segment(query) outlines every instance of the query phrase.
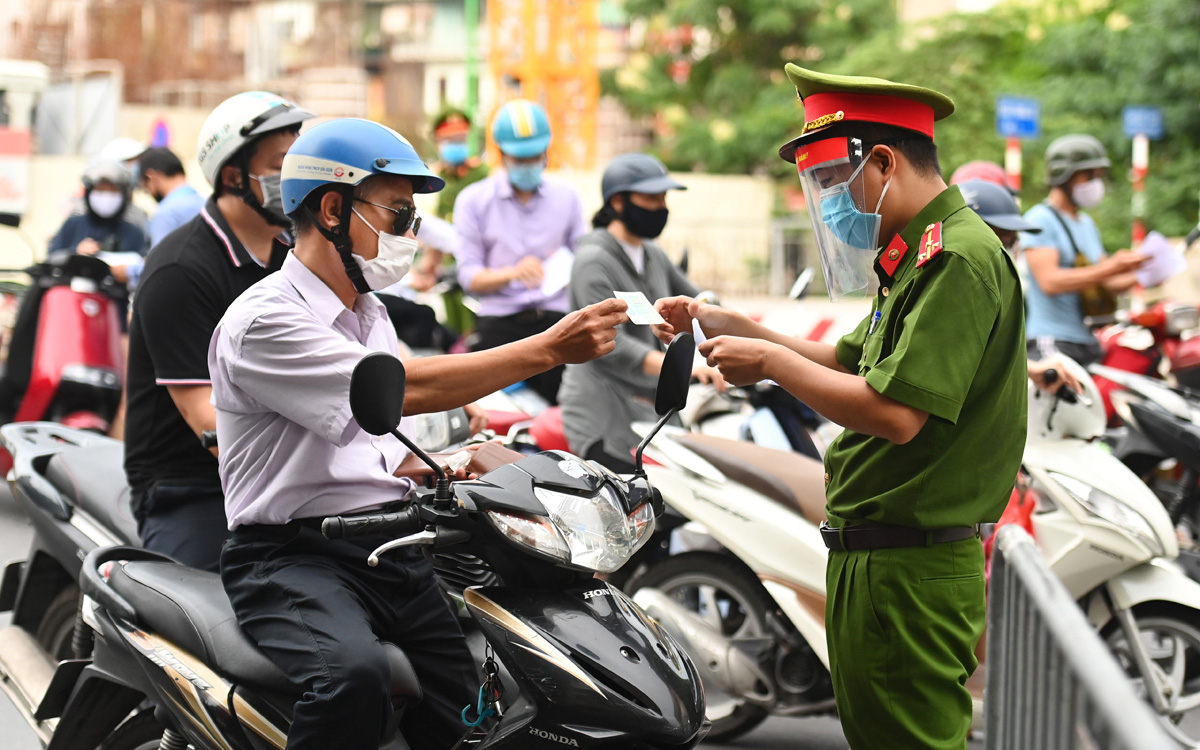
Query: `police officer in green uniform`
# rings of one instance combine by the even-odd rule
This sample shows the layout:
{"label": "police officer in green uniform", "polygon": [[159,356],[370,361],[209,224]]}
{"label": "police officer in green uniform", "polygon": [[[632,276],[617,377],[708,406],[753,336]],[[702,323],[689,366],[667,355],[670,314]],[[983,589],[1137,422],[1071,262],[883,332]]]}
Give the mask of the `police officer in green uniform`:
{"label": "police officer in green uniform", "polygon": [[977,525],[999,519],[1019,467],[1026,431],[1026,381],[1022,299],[1015,267],[996,236],[942,178],[933,139],[934,122],[953,113],[952,100],[929,89],[871,78],[824,75],[789,64],[785,69],[805,106],[805,122],[800,136],[780,149],[782,158],[797,163],[831,298],[870,296],[873,311],[835,346],[791,338],[767,329],[740,314],[681,298],[660,299],[657,307],[667,321],[657,332],[664,338],[697,320],[708,338],[699,350],[729,381],[741,385],[769,378],[847,430],[826,451],[828,525],[821,532],[828,548],[826,623],[832,675],[842,727],[853,750],[965,749],[973,703],[964,683],[977,666],[974,650],[985,625],[984,561]]}
{"label": "police officer in green uniform", "polygon": [[445,182],[447,187],[438,195],[437,216],[451,222],[455,200],[463,188],[489,175],[489,167],[478,157],[470,153],[469,137],[472,125],[467,113],[455,107],[446,107],[433,120],[433,136],[438,152],[438,160],[433,169]]}

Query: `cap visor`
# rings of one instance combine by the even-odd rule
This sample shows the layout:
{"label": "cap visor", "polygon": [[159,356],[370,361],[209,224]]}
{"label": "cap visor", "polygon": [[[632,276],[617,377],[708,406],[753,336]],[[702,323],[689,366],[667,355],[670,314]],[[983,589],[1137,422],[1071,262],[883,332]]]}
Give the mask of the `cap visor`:
{"label": "cap visor", "polygon": [[430,170],[423,162],[414,160],[394,160],[389,162],[383,167],[375,167],[379,173],[393,174],[399,176],[406,177],[413,181],[414,193],[433,193],[442,190],[445,186],[445,181]]}
{"label": "cap visor", "polygon": [[540,136],[540,137],[515,141],[503,141],[496,143],[502,153],[513,158],[523,159],[541,155],[547,151],[550,141],[550,135]]}
{"label": "cap visor", "polygon": [[631,192],[653,195],[671,190],[687,190],[687,187],[676,181],[668,176],[660,176],[651,178],[637,182],[624,189]]}
{"label": "cap visor", "polygon": [[1020,214],[1003,214],[999,215],[981,216],[985,223],[991,226],[1001,229],[1011,231],[1019,231],[1033,233],[1040,233],[1043,228],[1026,220]]}
{"label": "cap visor", "polygon": [[316,118],[316,114],[297,107],[270,118],[250,132],[249,136],[255,136],[296,125],[306,120]]}

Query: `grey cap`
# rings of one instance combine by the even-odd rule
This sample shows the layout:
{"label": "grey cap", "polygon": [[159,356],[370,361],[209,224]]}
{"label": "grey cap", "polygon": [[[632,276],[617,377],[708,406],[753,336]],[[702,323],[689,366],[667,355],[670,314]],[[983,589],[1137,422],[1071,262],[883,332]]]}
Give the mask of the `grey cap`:
{"label": "grey cap", "polygon": [[966,203],[972,209],[990,226],[1004,230],[1036,233],[1042,231],[1040,227],[1024,219],[1011,193],[1003,187],[991,182],[977,179],[963,182],[958,185]]}
{"label": "grey cap", "polygon": [[650,155],[641,153],[628,153],[616,157],[606,168],[602,177],[602,197],[605,202],[614,195],[623,192],[633,192],[645,194],[656,194],[672,190],[687,190],[685,186],[671,178],[662,162]]}

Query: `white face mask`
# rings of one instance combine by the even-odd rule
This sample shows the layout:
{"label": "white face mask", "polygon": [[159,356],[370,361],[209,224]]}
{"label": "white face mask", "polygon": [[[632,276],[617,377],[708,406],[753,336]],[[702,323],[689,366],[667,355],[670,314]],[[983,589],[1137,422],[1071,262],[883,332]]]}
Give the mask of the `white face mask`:
{"label": "white face mask", "polygon": [[88,193],[88,203],[94,213],[102,218],[111,218],[119,212],[124,202],[124,195],[118,192],[94,190]]}
{"label": "white face mask", "polygon": [[378,253],[375,259],[365,260],[357,254],[353,254],[355,260],[363,274],[365,280],[372,290],[379,291],[399,282],[409,271],[418,248],[418,240],[408,237],[382,232],[374,228],[355,208],[351,210],[378,236]]}
{"label": "white face mask", "polygon": [[1102,201],[1105,196],[1105,184],[1102,178],[1095,178],[1076,185],[1072,189],[1072,199],[1075,204],[1082,208],[1091,208],[1096,206]]}

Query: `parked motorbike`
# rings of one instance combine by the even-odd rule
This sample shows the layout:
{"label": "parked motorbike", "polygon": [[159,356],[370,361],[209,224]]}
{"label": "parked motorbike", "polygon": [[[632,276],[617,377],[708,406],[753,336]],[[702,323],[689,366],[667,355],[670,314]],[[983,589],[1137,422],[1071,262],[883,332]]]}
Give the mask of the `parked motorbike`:
{"label": "parked motorbike", "polygon": [[[520,458],[473,480],[450,484],[439,466],[397,431],[402,406],[403,366],[392,357],[372,354],[356,367],[351,386],[352,412],[365,431],[401,438],[438,476],[433,490],[423,489],[402,509],[325,519],[322,531],[333,539],[355,535],[396,537],[371,553],[368,564],[390,550],[417,545],[431,555],[439,571],[455,567],[463,601],[485,636],[484,679],[477,711],[496,714],[469,738],[470,747],[527,747],[538,740],[567,747],[692,748],[705,736],[704,697],[696,670],[671,637],[625,596],[592,576],[617,568],[652,532],[661,501],[643,473],[625,480],[571,456],[552,452]],[[7,676],[25,716],[51,735],[49,748],[91,749],[107,736],[105,750],[145,747],[160,732],[164,747],[204,750],[283,747],[296,690],[239,629],[218,577],[129,546],[94,549],[82,564],[83,619],[94,639],[90,660],[67,661],[55,670],[45,693],[20,673]],[[389,648],[394,716],[380,748],[408,748],[398,730],[402,710],[420,696],[420,684],[399,648]],[[668,351],[668,361],[685,365],[664,367],[657,404],[664,423],[682,403],[691,355],[686,340]],[[503,690],[495,655],[507,669],[516,688]],[[159,706],[154,711],[143,707],[148,697]]]}
{"label": "parked motorbike", "polygon": [[[11,625],[0,638],[21,642],[21,648],[7,649],[0,642],[0,680],[34,664],[48,675],[58,662],[82,656],[86,650],[86,639],[76,639],[80,594],[77,582],[83,558],[95,548],[117,545],[141,546],[123,466],[124,443],[95,433],[48,422],[13,423],[0,428],[0,442],[16,460],[9,481],[12,497],[28,518],[34,531],[26,559],[7,563],[0,587],[0,611],[12,611]],[[436,452],[468,439],[468,418],[460,408],[444,413],[421,415],[407,419],[406,430],[415,443]]]}
{"label": "parked motorbike", "polygon": [[[120,404],[123,373],[120,312],[126,292],[112,275],[108,264],[96,257],[57,252],[28,270],[34,282],[21,303],[0,384],[0,413],[9,421],[47,420],[106,433]],[[11,466],[11,456],[0,451],[0,471],[6,473]]]}
{"label": "parked motorbike", "polygon": [[[769,715],[803,715],[832,710],[824,626],[826,553],[817,529],[824,512],[822,466],[792,455],[703,436],[673,433],[656,443],[653,456],[664,466],[647,470],[668,503],[693,522],[683,529],[702,537],[698,548],[671,557],[637,575],[629,584],[635,600],[677,637],[693,657],[705,681],[714,736],[731,737],[748,731]],[[1095,442],[1106,426],[1102,402],[1094,382],[1080,366],[1066,362],[1085,389],[1073,402],[1067,389],[1053,396],[1029,384],[1029,438],[1023,457],[1022,475],[1033,531],[1051,568],[1073,594],[1133,680],[1175,736],[1192,747],[1200,736],[1200,666],[1200,588],[1175,561],[1178,551],[1174,529],[1160,501],[1126,466]],[[969,681],[979,723],[985,664]],[[761,493],[723,479],[725,472],[745,476]],[[790,487],[797,506],[779,500],[779,485]]]}

